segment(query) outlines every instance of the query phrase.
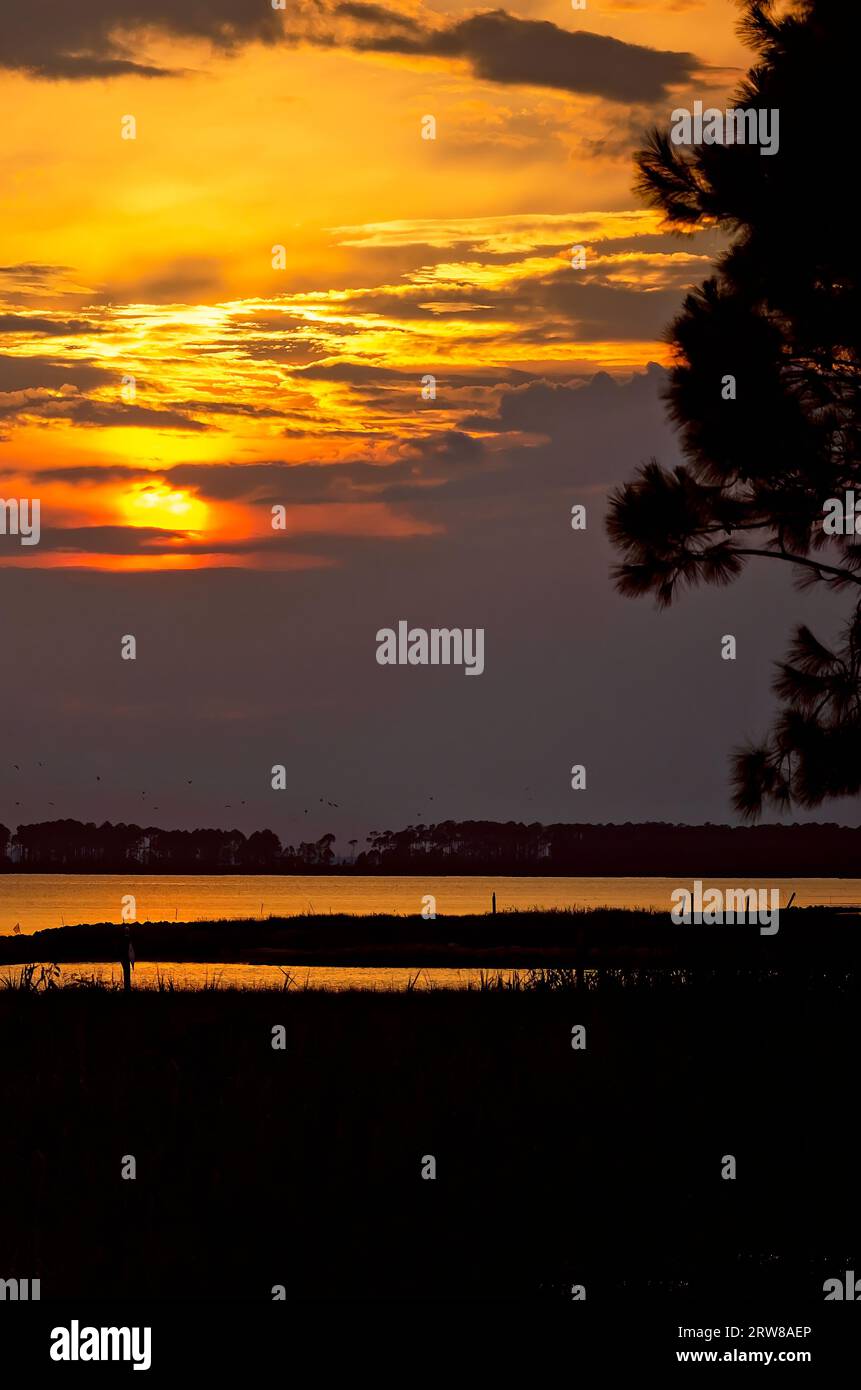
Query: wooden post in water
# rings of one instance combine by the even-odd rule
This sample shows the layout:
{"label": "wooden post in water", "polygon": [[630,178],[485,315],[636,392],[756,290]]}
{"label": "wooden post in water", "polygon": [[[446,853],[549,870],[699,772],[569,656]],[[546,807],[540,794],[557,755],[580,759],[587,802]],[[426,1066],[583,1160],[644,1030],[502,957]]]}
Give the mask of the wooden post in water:
{"label": "wooden post in water", "polygon": [[495,916],[496,912],[496,894],[493,890],[492,897],[492,912]]}
{"label": "wooden post in water", "polygon": [[123,958],[121,962],[123,971],[124,987],[125,992],[131,991],[131,971],[134,960],[134,953],[130,935],[130,928],[126,924],[125,931],[125,949]]}

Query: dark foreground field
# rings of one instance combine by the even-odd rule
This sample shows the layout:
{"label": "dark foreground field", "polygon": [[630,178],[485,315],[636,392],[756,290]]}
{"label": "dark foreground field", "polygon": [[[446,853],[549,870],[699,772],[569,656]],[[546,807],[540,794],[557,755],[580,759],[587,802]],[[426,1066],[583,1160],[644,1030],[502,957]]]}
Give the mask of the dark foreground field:
{"label": "dark foreground field", "polygon": [[[0,1145],[0,1277],[42,1278],[42,1299],[67,1296],[271,1299],[274,1284],[296,1297],[571,1298],[571,1286],[582,1283],[590,1301],[659,1300],[681,1308],[696,1297],[821,1306],[823,1281],[861,1267],[857,1165],[858,989],[837,976],[675,984],[659,977],[605,978],[598,989],[573,988],[567,975],[532,980],[541,988],[456,993],[112,992],[104,990],[0,991],[3,1141]],[[586,1025],[586,1050],[571,1049],[572,1027]],[[272,1028],[286,1027],[286,1051],[272,1050]],[[137,1159],[136,1181],[121,1179],[123,1157]],[[721,1179],[723,1157],[737,1161],[736,1180]],[[436,1180],[420,1176],[426,1155],[436,1158]]]}

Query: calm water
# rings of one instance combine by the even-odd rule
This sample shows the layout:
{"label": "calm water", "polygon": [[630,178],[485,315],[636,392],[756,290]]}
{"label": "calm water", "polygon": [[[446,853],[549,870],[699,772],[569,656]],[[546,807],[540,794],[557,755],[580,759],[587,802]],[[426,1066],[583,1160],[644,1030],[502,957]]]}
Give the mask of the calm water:
{"label": "calm water", "polygon": [[[540,907],[643,907],[669,911],[672,891],[680,887],[692,888],[692,880],[673,878],[565,878],[370,876],[222,876],[24,875],[0,875],[0,933],[10,933],[17,924],[22,934],[53,927],[121,920],[122,895],[135,895],[138,921],[186,921],[337,912],[354,914],[383,913],[415,915],[421,912],[425,894],[435,896],[437,915],[488,912],[494,890],[498,909]],[[160,973],[187,987],[208,982],[282,985],[285,977],[279,969],[263,966],[141,963],[134,972],[137,985],[154,984]],[[707,886],[777,888],[784,906],[794,891],[796,905],[861,905],[861,879],[737,880],[707,879]],[[295,972],[294,988],[306,984],[341,988],[359,985],[400,988],[416,974],[404,969],[302,967]],[[478,971],[433,969],[421,972],[420,985],[464,985],[478,977]],[[114,979],[121,973],[116,965],[63,966],[64,977],[79,973]]]}

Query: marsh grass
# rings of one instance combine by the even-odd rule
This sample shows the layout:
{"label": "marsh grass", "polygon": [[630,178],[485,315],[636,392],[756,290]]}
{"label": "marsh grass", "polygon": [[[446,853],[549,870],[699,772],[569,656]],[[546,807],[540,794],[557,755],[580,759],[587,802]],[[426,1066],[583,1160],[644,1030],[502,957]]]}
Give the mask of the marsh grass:
{"label": "marsh grass", "polygon": [[[585,979],[579,984],[564,972],[486,973],[472,990],[413,987],[397,991],[322,991],[289,970],[275,988],[236,989],[213,977],[206,989],[123,990],[82,976],[74,988],[56,988],[34,968],[0,994],[0,1106],[2,1110],[0,1264],[43,1279],[43,1296],[262,1298],[283,1282],[292,1297],[567,1298],[572,1282],[586,1282],[590,1298],[651,1300],[775,1294],[793,1303],[836,1269],[861,1267],[856,1211],[857,1161],[853,1143],[858,990],[851,981],[776,979],[763,988]],[[720,1181],[721,1155],[738,1156],[739,1181]],[[120,1158],[130,1152],[138,1159],[137,1181],[120,1181]],[[421,1181],[422,1155],[437,1156],[438,1181]],[[586,1027],[586,1050],[570,1047],[573,1024]],[[275,1024],[286,1027],[286,1051],[270,1046]]]}

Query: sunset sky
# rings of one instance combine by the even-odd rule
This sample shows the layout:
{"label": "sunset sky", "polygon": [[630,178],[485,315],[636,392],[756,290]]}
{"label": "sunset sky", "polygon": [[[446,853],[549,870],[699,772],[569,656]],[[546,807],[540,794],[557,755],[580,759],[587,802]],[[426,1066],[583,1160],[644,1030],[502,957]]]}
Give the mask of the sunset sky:
{"label": "sunset sky", "polygon": [[[0,18],[4,135],[0,164],[0,462],[4,495],[40,497],[45,535],[37,553],[4,546],[4,563],[124,568],[226,565],[289,567],[329,564],[331,537],[423,537],[446,523],[426,508],[467,465],[491,476],[508,450],[527,451],[541,441],[540,419],[525,424],[504,408],[537,380],[579,382],[599,368],[623,376],[665,357],[658,339],[683,287],[705,272],[712,245],[662,236],[657,218],[633,198],[631,156],[642,131],[690,93],[728,91],[745,63],[727,3],[594,3],[581,11],[545,0],[508,10],[478,11],[467,5],[374,4],[290,0],[282,14],[266,0],[183,3],[179,0],[88,0],[73,7],[59,1]],[[288,507],[287,532],[272,536],[271,503]],[[421,377],[437,377],[437,399],[422,401]],[[570,267],[574,244],[586,246],[586,270]],[[426,115],[436,120],[436,140],[421,138]],[[284,246],[284,269],[272,268],[275,246]],[[128,116],[135,120],[135,139],[121,137]]]}
{"label": "sunset sky", "polygon": [[[0,7],[0,496],[41,500],[41,544],[0,536],[7,670],[3,701],[31,781],[0,786],[0,817],[8,824],[62,814],[132,820],[147,782],[161,788],[157,824],[271,824],[287,838],[444,815],[539,819],[727,818],[726,754],[732,741],[760,730],[769,713],[768,674],[793,618],[816,608],[773,574],[698,597],[667,617],[613,595],[602,528],[604,493],[652,453],[672,464],[676,445],[661,408],[663,332],[688,286],[704,278],[719,244],[714,233],[671,238],[632,192],[632,156],[645,130],[696,98],[723,106],[748,65],[728,0],[591,0],[583,11],[557,0],[531,0],[493,12],[462,3],[290,1],[282,13],[267,0],[61,0],[22,7]],[[398,621],[487,628],[487,669],[480,682],[449,672],[382,671],[374,665],[374,632]],[[714,672],[710,658],[723,631],[740,632],[746,664]],[[596,766],[587,797],[572,796],[566,770],[588,744]],[[337,825],[305,812],[321,777],[345,809]],[[296,798],[274,806],[265,773],[283,761]],[[141,634],[134,672],[117,659],[121,634]],[[567,520],[576,501],[592,507],[587,532],[573,537]],[[286,507],[286,530],[272,531],[274,504]],[[436,400],[421,399],[426,375],[436,377]],[[575,244],[586,247],[586,268],[570,265]],[[436,139],[421,138],[425,117],[435,118]]]}

